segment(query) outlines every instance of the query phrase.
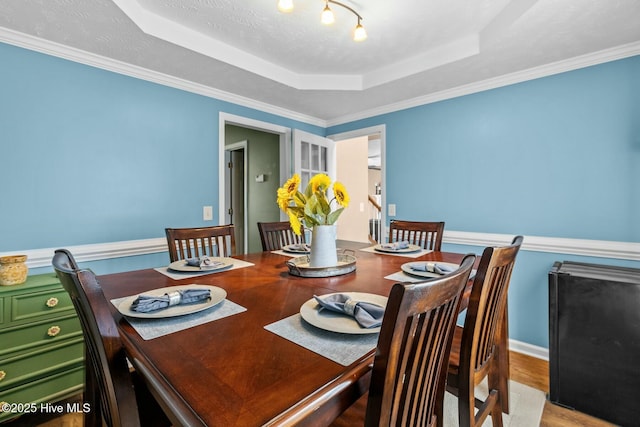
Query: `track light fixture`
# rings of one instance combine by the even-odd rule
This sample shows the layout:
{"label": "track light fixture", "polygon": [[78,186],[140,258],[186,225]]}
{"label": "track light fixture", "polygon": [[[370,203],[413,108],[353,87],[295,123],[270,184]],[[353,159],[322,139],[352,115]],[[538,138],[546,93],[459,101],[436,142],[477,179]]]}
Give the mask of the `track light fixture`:
{"label": "track light fixture", "polygon": [[[353,32],[353,39],[356,41],[362,41],[367,38],[367,34],[361,22],[363,19],[361,15],[357,13],[354,9],[345,4],[335,0],[325,0],[325,6],[321,14],[321,24],[330,25],[335,22],[335,17],[333,12],[330,7],[330,4],[340,6],[346,9],[352,13],[357,17],[357,24]],[[278,0],[277,8],[282,12],[289,13],[294,9],[293,0]]]}

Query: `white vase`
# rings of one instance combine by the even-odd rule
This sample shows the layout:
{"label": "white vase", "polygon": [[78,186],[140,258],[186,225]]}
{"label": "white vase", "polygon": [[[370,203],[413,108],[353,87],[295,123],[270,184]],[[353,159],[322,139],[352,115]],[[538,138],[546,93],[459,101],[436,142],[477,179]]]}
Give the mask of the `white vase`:
{"label": "white vase", "polygon": [[313,227],[312,234],[310,254],[309,257],[310,261],[309,266],[317,268],[328,267],[333,267],[338,265],[336,244],[336,229],[335,225],[317,225]]}

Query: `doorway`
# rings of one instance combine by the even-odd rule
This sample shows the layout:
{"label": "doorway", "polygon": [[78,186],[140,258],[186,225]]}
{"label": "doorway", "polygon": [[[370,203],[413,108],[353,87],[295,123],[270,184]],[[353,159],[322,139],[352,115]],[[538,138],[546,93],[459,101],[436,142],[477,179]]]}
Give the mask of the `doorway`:
{"label": "doorway", "polygon": [[[386,213],[384,208],[386,204],[385,181],[385,144],[386,138],[385,125],[379,125],[343,133],[327,136],[336,142],[337,150],[342,150],[341,144],[348,144],[354,141],[354,146],[358,144],[363,147],[348,154],[351,162],[357,157],[358,167],[348,166],[349,171],[357,170],[359,175],[353,178],[353,180],[367,183],[358,187],[359,194],[353,196],[357,199],[351,209],[360,211],[353,217],[357,218],[358,224],[348,228],[349,232],[356,229],[365,230],[358,234],[357,240],[383,243],[387,237],[386,222]],[[344,169],[340,167],[340,156],[337,156],[338,170]],[[338,238],[340,238],[341,231],[339,226],[338,231]],[[348,239],[355,238],[349,235]]]}
{"label": "doorway", "polygon": [[[262,250],[257,225],[258,221],[275,221],[284,220],[275,202],[276,189],[287,179],[291,166],[287,160],[290,153],[291,130],[281,126],[220,112],[219,119],[219,208],[218,222],[222,224],[233,223],[240,231],[236,230],[237,253],[248,253]],[[237,156],[237,160],[233,163],[237,165],[240,157],[244,158],[242,172],[235,167],[234,180],[228,167],[231,156]],[[233,185],[235,197],[227,196]],[[240,189],[244,190],[240,197]],[[269,143],[263,143],[266,139]]]}

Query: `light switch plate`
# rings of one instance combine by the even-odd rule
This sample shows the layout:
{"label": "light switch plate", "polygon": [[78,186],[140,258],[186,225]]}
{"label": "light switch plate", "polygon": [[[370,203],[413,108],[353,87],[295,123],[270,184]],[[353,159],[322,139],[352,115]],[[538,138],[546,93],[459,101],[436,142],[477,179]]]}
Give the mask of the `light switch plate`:
{"label": "light switch plate", "polygon": [[394,204],[389,204],[388,207],[388,215],[391,216],[395,216],[396,214],[396,205]]}
{"label": "light switch plate", "polygon": [[205,221],[209,221],[213,220],[213,210],[212,206],[203,206],[203,220]]}

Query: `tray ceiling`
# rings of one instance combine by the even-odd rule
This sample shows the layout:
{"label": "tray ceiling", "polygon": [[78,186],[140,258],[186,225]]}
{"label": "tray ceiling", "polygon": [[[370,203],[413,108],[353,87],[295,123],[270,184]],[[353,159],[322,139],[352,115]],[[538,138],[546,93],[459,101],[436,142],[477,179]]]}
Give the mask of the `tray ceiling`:
{"label": "tray ceiling", "polygon": [[530,71],[564,64],[567,69],[640,53],[640,0],[405,0],[392,2],[377,0],[343,0],[362,15],[368,38],[365,42],[353,42],[350,32],[355,24],[355,16],[335,6],[336,23],[329,28],[319,23],[319,15],[324,5],[323,0],[296,0],[293,13],[283,14],[276,9],[276,0],[3,0],[0,4],[0,40],[12,43],[24,36],[83,52],[113,62],[151,71],[184,82],[226,93],[328,123],[355,118],[398,106],[409,105],[410,100],[443,98],[481,82],[491,88],[491,81],[518,74],[520,80],[540,75]]}

